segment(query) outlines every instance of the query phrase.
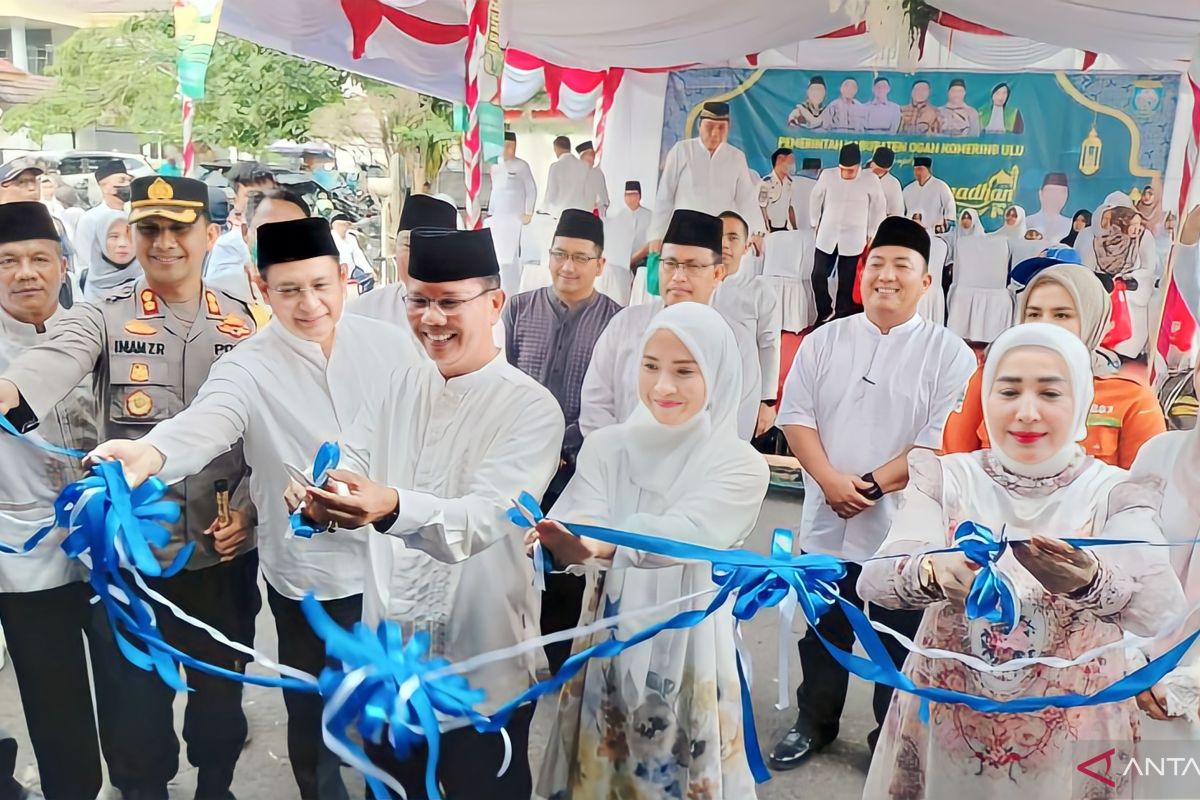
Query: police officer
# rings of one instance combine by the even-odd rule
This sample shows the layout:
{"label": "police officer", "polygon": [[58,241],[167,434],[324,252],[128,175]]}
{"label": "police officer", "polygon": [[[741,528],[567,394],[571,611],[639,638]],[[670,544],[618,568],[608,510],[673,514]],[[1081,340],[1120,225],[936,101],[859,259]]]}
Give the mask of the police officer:
{"label": "police officer", "polygon": [[[188,178],[149,176],[132,183],[130,216],[136,254],[146,274],[132,285],[116,289],[98,305],[81,304],[72,309],[49,340],[24,352],[0,378],[0,412],[42,419],[79,380],[91,372],[99,399],[99,438],[139,438],[159,422],[179,412],[193,399],[215,360],[255,332],[255,322],[246,303],[201,282],[204,259],[219,234],[209,218],[207,185]],[[185,570],[170,578],[148,579],[149,585],[187,612],[247,645],[253,640],[253,621],[261,605],[256,579],[257,561],[253,533],[255,513],[248,501],[248,481],[240,443],[228,453],[213,460],[202,472],[170,487],[169,498],[181,505],[181,517],[171,528],[171,543],[156,555],[165,566],[188,541],[198,545]],[[177,773],[179,744],[173,732],[172,692],[152,674],[114,656],[94,665],[101,743],[113,785],[129,800],[167,797],[167,784]],[[196,800],[229,799],[234,769],[247,734],[240,684],[188,671],[189,693],[183,729],[190,762],[198,769]],[[167,642],[203,660],[228,669],[245,669],[238,655],[160,609],[156,618]],[[217,485],[222,484],[232,493],[229,514],[218,515]]]}
{"label": "police officer", "polygon": [[[62,488],[83,475],[78,459],[50,453],[0,433],[0,617],[17,676],[23,711],[46,800],[89,800],[97,795],[103,782],[84,637],[91,614],[83,567],[50,541],[22,556],[13,554],[53,516],[53,503]],[[52,336],[67,314],[58,299],[67,271],[58,233],[48,208],[38,201],[0,204],[0,371],[23,351]],[[76,385],[46,415],[36,434],[43,440],[61,447],[86,450],[96,441],[96,406],[90,379]],[[22,797],[4,757],[0,755],[0,798]],[[28,429],[33,421],[12,416],[8,420],[19,429]]]}

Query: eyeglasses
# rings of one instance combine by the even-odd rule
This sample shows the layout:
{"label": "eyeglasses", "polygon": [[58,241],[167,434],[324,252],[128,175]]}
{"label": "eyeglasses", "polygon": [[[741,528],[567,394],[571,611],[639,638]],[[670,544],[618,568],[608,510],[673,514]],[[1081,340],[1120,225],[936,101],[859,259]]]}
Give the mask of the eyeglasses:
{"label": "eyeglasses", "polygon": [[308,287],[290,287],[279,289],[270,288],[271,294],[286,301],[292,301],[297,300],[310,291],[317,296],[329,294],[333,289],[340,289],[339,285],[335,282],[321,282]]}
{"label": "eyeglasses", "polygon": [[418,296],[406,296],[404,303],[409,314],[422,314],[432,306],[438,310],[444,317],[450,317],[459,313],[464,305],[492,292],[499,290],[496,288],[489,288],[469,298],[461,298],[431,299]]}
{"label": "eyeglasses", "polygon": [[704,270],[718,266],[718,263],[704,264],[697,264],[693,262],[681,262],[674,259],[661,259],[659,263],[660,267],[666,269],[668,274],[674,275],[678,270],[683,270],[688,277],[692,277],[700,275]]}
{"label": "eyeglasses", "polygon": [[556,249],[548,251],[551,257],[556,262],[561,263],[569,258],[574,265],[578,267],[586,266],[589,262],[598,260],[600,256],[588,256],[582,253],[568,253],[565,251]]}

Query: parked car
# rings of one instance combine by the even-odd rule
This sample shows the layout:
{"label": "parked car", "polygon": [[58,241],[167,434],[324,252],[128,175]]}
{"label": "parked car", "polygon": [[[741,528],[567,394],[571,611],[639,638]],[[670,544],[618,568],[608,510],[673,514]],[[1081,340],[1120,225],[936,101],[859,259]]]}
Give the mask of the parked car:
{"label": "parked car", "polygon": [[81,198],[86,200],[88,206],[98,204],[101,200],[101,192],[94,178],[94,173],[102,163],[114,158],[122,160],[132,177],[138,177],[156,174],[155,170],[145,158],[138,154],[98,151],[80,151],[49,152],[40,154],[58,175],[63,183],[74,188]]}

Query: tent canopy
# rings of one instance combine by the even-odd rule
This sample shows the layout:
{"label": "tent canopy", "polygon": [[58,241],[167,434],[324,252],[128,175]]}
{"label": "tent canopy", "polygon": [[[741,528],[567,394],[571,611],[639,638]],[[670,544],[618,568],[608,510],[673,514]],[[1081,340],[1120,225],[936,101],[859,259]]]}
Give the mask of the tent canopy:
{"label": "tent canopy", "polygon": [[[797,13],[795,0],[654,0],[506,0],[501,6],[501,38],[505,47],[526,57],[521,69],[528,71],[530,57],[558,68],[600,72],[615,67],[649,70],[686,66],[738,64],[767,51],[804,54],[804,45],[859,23],[821,0],[806,0],[804,14]],[[233,34],[279,49],[451,100],[464,98],[467,10],[462,0],[291,0],[287,14],[281,16],[277,0],[226,0],[221,27]],[[1107,55],[1132,64],[1189,60],[1200,37],[1200,3],[1182,0],[1046,0],[935,0],[935,6],[954,20],[963,39],[975,28],[989,35],[1004,34],[1043,46],[1035,55],[1048,58],[1047,45]],[[996,58],[995,68],[1012,68],[1011,47],[995,47],[989,52],[976,48],[970,60]]]}

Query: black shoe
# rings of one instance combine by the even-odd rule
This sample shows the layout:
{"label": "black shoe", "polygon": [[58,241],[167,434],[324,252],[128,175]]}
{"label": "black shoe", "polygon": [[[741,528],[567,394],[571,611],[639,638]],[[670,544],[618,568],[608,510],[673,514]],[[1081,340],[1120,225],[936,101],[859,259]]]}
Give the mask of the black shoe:
{"label": "black shoe", "polygon": [[193,800],[236,800],[236,798],[232,792],[228,790],[220,793],[212,794],[211,793],[201,794],[198,790]]}
{"label": "black shoe", "polygon": [[798,767],[807,761],[810,756],[826,748],[837,737],[823,738],[817,738],[801,731],[797,726],[793,726],[771,752],[769,759],[771,767],[778,771],[790,770]]}

